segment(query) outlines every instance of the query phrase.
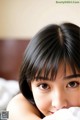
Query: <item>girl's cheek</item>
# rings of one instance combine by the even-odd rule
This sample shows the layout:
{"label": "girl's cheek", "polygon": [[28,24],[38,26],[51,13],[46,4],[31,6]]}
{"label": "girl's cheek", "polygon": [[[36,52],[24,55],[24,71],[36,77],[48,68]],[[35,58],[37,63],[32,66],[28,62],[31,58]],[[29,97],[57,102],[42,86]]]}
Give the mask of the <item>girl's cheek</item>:
{"label": "girl's cheek", "polygon": [[36,99],[35,100],[36,105],[40,112],[44,114],[45,116],[47,114],[50,107],[49,101],[48,100],[44,98],[39,98],[39,97]]}
{"label": "girl's cheek", "polygon": [[42,93],[36,90],[36,91],[33,92],[33,95],[35,103],[38,109],[42,112],[46,111],[49,107],[50,102],[50,98],[49,97],[46,93]]}

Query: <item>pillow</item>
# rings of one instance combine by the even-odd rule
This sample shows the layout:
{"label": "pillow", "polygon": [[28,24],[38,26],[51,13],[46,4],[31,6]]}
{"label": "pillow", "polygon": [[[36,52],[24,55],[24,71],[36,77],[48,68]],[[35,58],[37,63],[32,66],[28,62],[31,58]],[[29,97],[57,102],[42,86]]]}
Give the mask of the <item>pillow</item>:
{"label": "pillow", "polygon": [[47,116],[44,118],[42,119],[45,120],[80,120],[80,107],[71,107],[67,109],[61,109],[54,113],[54,114]]}

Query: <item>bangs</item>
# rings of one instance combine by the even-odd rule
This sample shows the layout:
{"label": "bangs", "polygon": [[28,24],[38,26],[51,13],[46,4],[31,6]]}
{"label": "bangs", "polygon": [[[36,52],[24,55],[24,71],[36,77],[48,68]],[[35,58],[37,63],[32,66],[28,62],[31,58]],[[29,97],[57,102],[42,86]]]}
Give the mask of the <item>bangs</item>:
{"label": "bangs", "polygon": [[69,66],[70,70],[74,76],[75,75],[76,75],[77,72],[80,72],[80,68],[76,67],[74,67],[76,66],[69,61],[67,64],[65,61],[61,60],[61,63],[58,59],[56,60],[51,63],[51,61],[47,61],[46,65],[43,60],[43,64],[38,64],[38,68],[34,68],[33,71],[30,72],[33,73],[34,77],[33,75],[33,79],[31,79],[31,81],[34,80],[38,81],[39,80],[48,80],[52,81],[55,80],[57,75],[59,71],[59,69],[61,66],[62,64],[63,68],[63,76],[66,77],[67,70],[67,66]]}
{"label": "bangs", "polygon": [[72,59],[71,62],[68,57],[68,60],[66,56],[65,58],[62,53],[61,55],[59,50],[59,54],[56,55],[56,53],[54,58],[54,55],[52,55],[48,57],[45,56],[43,60],[43,56],[42,58],[41,56],[42,59],[38,59],[38,62],[36,59],[35,61],[33,65],[33,66],[28,65],[30,66],[27,68],[29,68],[27,73],[30,73],[28,74],[27,75],[27,81],[29,78],[29,82],[31,82],[33,80],[41,80],[39,79],[44,80],[55,80],[60,67],[61,67],[61,64],[63,66],[64,76],[65,77],[66,77],[67,67],[68,65],[70,69],[74,75],[75,75],[77,71],[80,72],[80,70],[79,66],[75,66],[77,65],[73,62],[72,63]]}
{"label": "bangs", "polygon": [[43,41],[38,43],[39,42],[37,42],[34,52],[32,52],[31,56],[29,52],[29,54],[31,57],[33,59],[29,59],[28,57],[28,61],[29,61],[27,65],[28,65],[27,68],[27,72],[25,73],[31,73],[26,75],[27,77],[28,75],[30,79],[30,76],[32,76],[32,80],[36,78],[38,80],[39,77],[40,79],[42,75],[44,79],[48,79],[51,80],[55,78],[59,67],[59,65],[63,58],[63,50],[61,46],[59,45],[59,41],[57,39],[58,39],[57,34],[55,34],[56,38],[56,39],[52,40],[54,36],[52,36],[45,38],[45,40],[42,39],[41,41]]}

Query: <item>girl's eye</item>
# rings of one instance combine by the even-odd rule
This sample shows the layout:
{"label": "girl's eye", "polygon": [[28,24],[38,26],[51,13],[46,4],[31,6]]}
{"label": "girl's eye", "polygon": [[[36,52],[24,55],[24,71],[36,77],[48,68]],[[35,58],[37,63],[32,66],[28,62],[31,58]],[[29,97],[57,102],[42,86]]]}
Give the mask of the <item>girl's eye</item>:
{"label": "girl's eye", "polygon": [[71,81],[73,82],[68,83],[67,87],[71,88],[75,88],[79,86],[80,83],[75,81]]}
{"label": "girl's eye", "polygon": [[48,90],[49,89],[49,85],[45,83],[41,83],[43,84],[38,85],[39,88],[43,90]]}

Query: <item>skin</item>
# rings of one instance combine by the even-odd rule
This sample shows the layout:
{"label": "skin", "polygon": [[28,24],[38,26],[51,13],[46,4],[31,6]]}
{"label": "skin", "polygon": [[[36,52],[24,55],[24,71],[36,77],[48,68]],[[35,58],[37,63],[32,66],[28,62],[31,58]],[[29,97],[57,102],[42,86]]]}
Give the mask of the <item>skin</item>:
{"label": "skin", "polygon": [[7,111],[9,111],[9,119],[7,120],[41,120],[39,111],[27,100],[26,100],[22,94],[21,93],[17,95],[9,102],[9,103],[7,107]]}
{"label": "skin", "polygon": [[16,96],[12,99],[8,105],[7,110],[8,112],[9,110],[9,119],[7,120],[28,120],[34,119],[32,120],[41,120],[40,115],[40,111],[46,116],[51,115],[49,114],[53,114],[58,110],[64,108],[68,108],[73,106],[80,107],[80,73],[77,72],[76,77],[74,77],[70,68],[69,69],[69,65],[66,69],[67,73],[66,72],[66,76],[64,79],[64,73],[63,68],[64,67],[60,66],[58,73],[56,77],[55,81],[51,81],[47,79],[47,80],[44,81],[43,75],[41,76],[43,79],[36,81],[37,80],[33,80],[31,83],[31,87],[34,98],[37,108],[36,108],[27,100],[26,100],[22,94],[20,94]]}
{"label": "skin", "polygon": [[43,75],[40,77],[43,78],[37,81],[35,80],[31,82],[31,87],[33,94],[36,105],[39,110],[40,111],[46,116],[52,114],[58,110],[63,108],[76,107],[76,106],[80,107],[80,73],[77,72],[76,76],[75,78],[72,72],[69,67],[68,65],[66,72],[67,70],[66,77],[64,77],[64,72],[62,67],[60,67],[60,68],[57,75],[56,79],[54,81],[46,80],[44,81]]}

